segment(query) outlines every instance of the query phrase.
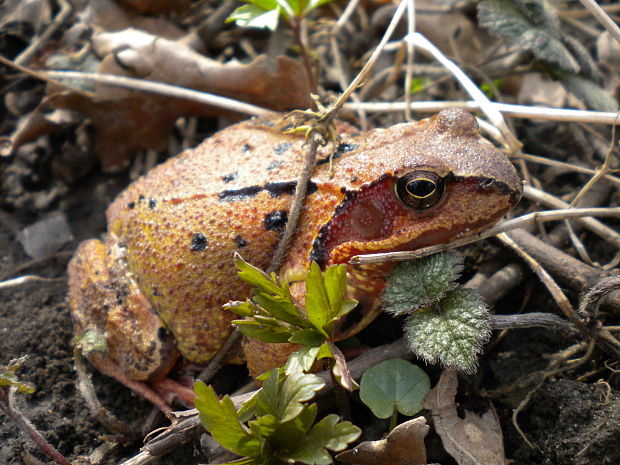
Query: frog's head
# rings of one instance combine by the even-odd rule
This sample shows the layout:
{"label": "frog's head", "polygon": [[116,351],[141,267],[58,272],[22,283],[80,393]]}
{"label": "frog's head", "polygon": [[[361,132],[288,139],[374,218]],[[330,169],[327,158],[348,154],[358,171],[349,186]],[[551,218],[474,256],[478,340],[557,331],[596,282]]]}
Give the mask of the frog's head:
{"label": "frog's head", "polygon": [[481,136],[475,118],[462,109],[447,109],[431,118],[415,123],[402,124],[381,132],[374,132],[364,151],[366,169],[363,175],[366,182],[345,192],[344,198],[332,218],[323,228],[314,242],[311,258],[322,264],[345,263],[354,255],[401,250],[411,250],[444,242],[478,232],[491,226],[515,206],[521,196],[522,188],[520,179],[506,155]]}

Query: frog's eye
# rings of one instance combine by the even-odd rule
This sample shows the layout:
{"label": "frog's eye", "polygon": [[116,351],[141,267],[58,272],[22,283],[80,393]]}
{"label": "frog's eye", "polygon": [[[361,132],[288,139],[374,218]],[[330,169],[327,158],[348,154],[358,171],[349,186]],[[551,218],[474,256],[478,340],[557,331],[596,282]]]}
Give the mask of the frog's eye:
{"label": "frog's eye", "polygon": [[443,196],[445,188],[444,179],[431,171],[413,171],[406,174],[399,178],[395,186],[396,195],[404,204],[412,208],[419,209],[424,209],[432,207],[440,201]]}

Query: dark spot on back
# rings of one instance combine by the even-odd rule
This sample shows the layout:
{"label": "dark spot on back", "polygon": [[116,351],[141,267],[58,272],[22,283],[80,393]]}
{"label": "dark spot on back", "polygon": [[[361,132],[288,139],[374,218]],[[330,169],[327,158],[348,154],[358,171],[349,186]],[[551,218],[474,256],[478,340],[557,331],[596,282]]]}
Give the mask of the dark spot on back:
{"label": "dark spot on back", "polygon": [[144,195],[140,194],[138,199],[138,203],[142,202],[145,198]]}
{"label": "dark spot on back", "polygon": [[283,210],[278,210],[265,215],[264,225],[266,230],[273,230],[278,231],[282,230],[285,226],[287,221],[287,211]]}
{"label": "dark spot on back", "polygon": [[224,183],[228,183],[233,181],[238,178],[238,173],[236,172],[235,172],[222,176],[222,179]]}
{"label": "dark spot on back", "polygon": [[246,246],[247,244],[247,242],[242,236],[238,235],[234,238],[234,241],[235,243],[238,248],[242,248]]}
{"label": "dark spot on back", "polygon": [[135,205],[135,203],[136,202],[132,201],[128,203],[127,206],[130,209],[134,209]]}
{"label": "dark spot on back", "polygon": [[200,251],[204,251],[208,246],[208,241],[204,233],[196,233],[192,238],[190,248],[190,250],[195,252]]}
{"label": "dark spot on back", "polygon": [[218,194],[219,200],[224,201],[228,201],[230,202],[235,201],[242,200],[246,198],[256,196],[263,188],[263,187],[256,185],[239,189],[231,190],[227,190],[223,191]]}
{"label": "dark spot on back", "polygon": [[271,197],[276,198],[283,194],[293,195],[295,191],[296,185],[296,181],[290,181],[286,182],[274,182],[266,184],[265,188],[269,193]]}
{"label": "dark spot on back", "polygon": [[148,200],[150,201],[149,202],[148,205],[149,209],[153,210],[155,207],[157,203],[156,199],[152,198]]}
{"label": "dark spot on back", "polygon": [[247,143],[245,143],[241,148],[241,153],[246,153],[250,151],[251,150],[251,146]]}
{"label": "dark spot on back", "polygon": [[282,155],[292,147],[292,143],[288,142],[284,142],[286,143],[281,143],[275,146],[274,149],[274,153],[278,155]]}
{"label": "dark spot on back", "polygon": [[162,295],[157,287],[158,286],[152,286],[151,292],[153,296],[159,297],[162,296]]}

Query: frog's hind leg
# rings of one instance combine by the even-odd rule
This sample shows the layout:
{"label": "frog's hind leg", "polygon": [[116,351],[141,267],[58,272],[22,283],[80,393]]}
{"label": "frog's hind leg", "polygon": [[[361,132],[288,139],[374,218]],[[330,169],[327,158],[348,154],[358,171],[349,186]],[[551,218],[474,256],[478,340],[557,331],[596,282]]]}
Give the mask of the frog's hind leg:
{"label": "frog's hind leg", "polygon": [[69,300],[77,343],[92,365],[103,373],[116,379],[166,412],[172,411],[169,404],[156,392],[145,383],[160,379],[166,375],[178,358],[172,336],[141,291],[126,268],[122,248],[113,243],[105,245],[97,240],[82,242],[69,265]]}

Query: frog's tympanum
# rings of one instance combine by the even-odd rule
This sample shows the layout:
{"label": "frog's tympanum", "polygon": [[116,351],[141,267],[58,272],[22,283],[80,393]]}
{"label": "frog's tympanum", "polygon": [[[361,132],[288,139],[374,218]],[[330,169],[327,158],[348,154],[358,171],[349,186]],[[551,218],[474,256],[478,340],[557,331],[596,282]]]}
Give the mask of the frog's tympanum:
{"label": "frog's tympanum", "polygon": [[[253,119],[230,127],[163,164],[129,186],[107,210],[108,232],[104,241],[90,240],[81,244],[69,266],[69,295],[77,336],[90,329],[104,336],[108,354],[90,356],[91,362],[103,372],[140,381],[162,380],[180,355],[191,362],[204,363],[210,359],[230,333],[234,315],[221,307],[230,300],[244,300],[250,289],[237,276],[232,260],[234,250],[255,266],[266,268],[283,230],[306,148],[302,137],[282,134],[273,128],[275,121]],[[340,125],[340,140],[335,150],[323,149],[312,177],[294,241],[279,272],[280,276],[299,275],[314,259],[321,267],[346,262],[354,255],[421,248],[471,234],[493,225],[518,202],[521,192],[520,180],[506,156],[480,135],[475,119],[462,109],[448,109],[427,120],[356,134],[350,126]],[[349,298],[359,299],[362,312],[376,309],[389,266],[349,267]],[[333,166],[330,172],[329,155],[333,155]]]}

